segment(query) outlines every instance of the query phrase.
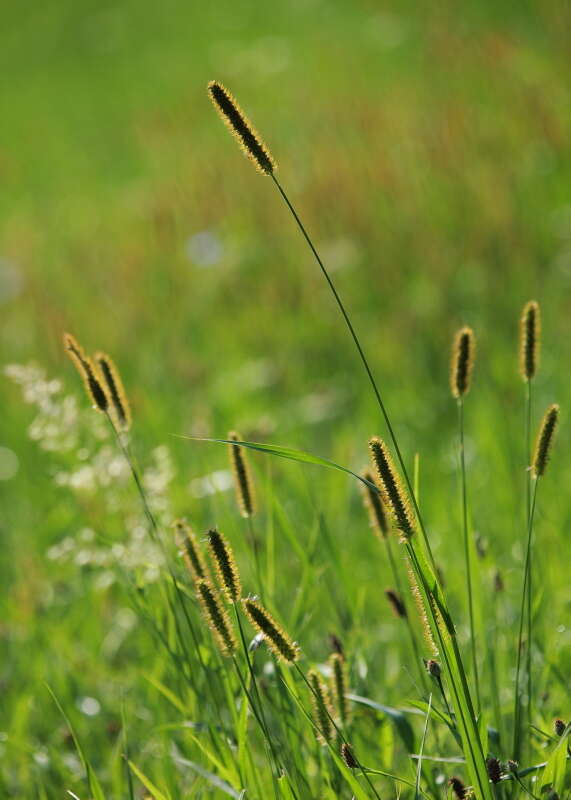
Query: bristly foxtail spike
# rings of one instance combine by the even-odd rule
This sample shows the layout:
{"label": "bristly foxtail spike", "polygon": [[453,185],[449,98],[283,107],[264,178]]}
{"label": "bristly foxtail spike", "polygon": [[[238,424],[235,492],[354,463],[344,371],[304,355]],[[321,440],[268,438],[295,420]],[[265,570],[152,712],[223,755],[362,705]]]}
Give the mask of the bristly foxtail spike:
{"label": "bristly foxtail spike", "polygon": [[255,598],[249,597],[242,601],[245,612],[251,623],[264,637],[265,642],[278,659],[287,663],[293,663],[299,659],[301,654],[299,646],[294,642],[274,619],[270,613]]}
{"label": "bristly foxtail spike", "polygon": [[207,87],[211,99],[220,116],[229,129],[239,142],[243,151],[253,162],[259,171],[267,175],[272,175],[278,166],[273,159],[269,150],[230,92],[219,82],[211,81]]}
{"label": "bristly foxtail spike", "polygon": [[242,441],[241,436],[232,430],[228,435],[228,439],[232,442],[229,446],[229,456],[234,480],[236,496],[241,515],[245,518],[249,518],[253,516],[256,510],[254,487],[248,462],[245,455],[244,448],[236,442]]}
{"label": "bristly foxtail spike", "polygon": [[313,669],[307,673],[307,678],[312,690],[312,695],[311,699],[313,720],[315,727],[316,738],[320,744],[325,745],[331,742],[333,738],[334,732],[332,720],[333,713],[332,711],[328,688],[317,670]]}
{"label": "bristly foxtail spike", "polygon": [[197,597],[201,607],[204,616],[214,635],[216,641],[223,655],[230,656],[237,650],[237,643],[228,614],[220,599],[216,590],[208,580],[204,579],[198,579],[196,585]]}
{"label": "bristly foxtail spike", "polygon": [[63,338],[66,351],[83,380],[88,396],[97,410],[103,413],[108,413],[109,403],[108,397],[101,383],[100,378],[92,361],[85,355],[83,350],[75,338],[70,333],[65,333]]}
{"label": "bristly foxtail spike", "polygon": [[[364,504],[367,510],[369,517],[370,526],[380,539],[386,539],[390,529],[390,523],[385,510],[383,498],[380,491],[373,490],[369,485],[359,482]],[[378,486],[378,480],[371,470],[367,468],[361,472],[361,476],[370,483]]]}
{"label": "bristly foxtail spike", "polygon": [[347,701],[348,685],[347,666],[344,658],[337,653],[333,653],[329,658],[329,665],[331,669],[331,692],[336,711],[343,726],[347,724],[350,714],[349,706]]}
{"label": "bristly foxtail spike", "polygon": [[184,518],[173,521],[177,543],[181,550],[187,568],[191,574],[196,580],[201,579],[208,579],[208,572],[201,549],[197,540],[196,536]]}
{"label": "bristly foxtail spike", "polygon": [[112,359],[106,353],[98,352],[95,356],[95,360],[109,396],[115,422],[119,430],[125,433],[128,431],[131,425],[131,411],[125,390],[118,371]]}
{"label": "bristly foxtail spike", "polygon": [[223,535],[217,529],[210,529],[207,534],[207,540],[211,556],[214,563],[220,584],[224,591],[229,602],[234,603],[239,601],[241,596],[241,584],[240,577],[233,553],[232,549]]}
{"label": "bristly foxtail spike", "polygon": [[457,332],[454,341],[452,351],[450,375],[450,384],[453,397],[460,400],[470,390],[471,378],[475,355],[475,339],[473,331],[470,327],[465,326]]}
{"label": "bristly foxtail spike", "polygon": [[534,378],[538,368],[540,352],[541,326],[540,308],[536,301],[530,301],[524,306],[520,320],[520,372],[524,381],[528,382]]}
{"label": "bristly foxtail spike", "polygon": [[537,437],[532,465],[532,473],[534,478],[538,478],[544,475],[551,452],[559,418],[559,405],[553,404],[548,407],[542,420]]}
{"label": "bristly foxtail spike", "polygon": [[415,525],[408,498],[399,475],[394,465],[392,458],[386,445],[379,437],[374,437],[368,442],[373,462],[382,488],[385,494],[387,503],[395,522],[404,540],[409,538],[415,533]]}

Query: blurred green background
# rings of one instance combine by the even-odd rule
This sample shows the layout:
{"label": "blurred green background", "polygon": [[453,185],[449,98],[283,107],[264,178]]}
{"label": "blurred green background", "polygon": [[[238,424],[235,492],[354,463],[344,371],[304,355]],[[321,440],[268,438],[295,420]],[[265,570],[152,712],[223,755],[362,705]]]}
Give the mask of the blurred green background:
{"label": "blurred green background", "polygon": [[[557,622],[570,610],[569,580],[560,560],[569,558],[568,372],[571,361],[571,169],[570,6],[560,0],[529,2],[400,2],[290,0],[280,3],[88,2],[22,0],[4,8],[0,42],[0,211],[0,331],[3,364],[36,362],[84,403],[77,377],[62,350],[62,332],[71,331],[89,351],[104,349],[116,359],[133,404],[135,447],[143,463],[151,449],[167,443],[177,472],[170,495],[176,513],[189,513],[199,527],[227,517],[188,494],[189,480],[225,466],[225,453],[212,446],[175,439],[171,434],[223,435],[235,427],[248,438],[302,447],[359,469],[366,459],[366,438],[383,429],[364,376],[327,288],[270,180],[256,173],[224,130],[205,93],[208,79],[226,83],[264,137],[279,165],[279,176],[328,264],[366,347],[409,461],[420,454],[421,491],[439,558],[452,567],[460,556],[454,466],[455,409],[448,390],[449,347],[455,328],[470,323],[478,338],[478,360],[467,412],[473,522],[490,543],[493,565],[513,569],[514,594],[518,588],[521,553],[514,542],[521,531],[523,385],[517,374],[517,323],[524,301],[537,298],[543,310],[544,344],[536,392],[535,420],[548,402],[561,401],[564,419],[552,479],[542,491],[542,561],[546,592],[554,593]],[[96,501],[55,486],[53,476],[70,455],[45,452],[27,437],[34,414],[12,382],[2,375],[3,412],[0,416],[0,528],[0,639],[2,643],[0,730],[18,729],[19,762],[9,746],[0,744],[12,762],[4,789],[38,780],[44,766],[27,755],[57,737],[57,716],[41,682],[56,685],[63,702],[74,704],[76,696],[135,681],[148,634],[142,632],[125,658],[102,666],[99,642],[116,611],[113,595],[96,588],[91,571],[45,558],[48,549],[86,524],[120,540],[121,520],[105,521]],[[356,488],[343,477],[265,461],[254,459],[260,479],[274,469],[303,541],[304,514],[317,506],[329,516],[337,547],[353,557],[356,575],[376,579],[369,545],[353,546],[355,517],[365,530]],[[551,642],[569,663],[570,632],[554,630]],[[295,559],[282,542],[283,571],[297,581]],[[91,735],[104,737],[103,723],[89,722]],[[287,598],[290,584],[275,589]]]}

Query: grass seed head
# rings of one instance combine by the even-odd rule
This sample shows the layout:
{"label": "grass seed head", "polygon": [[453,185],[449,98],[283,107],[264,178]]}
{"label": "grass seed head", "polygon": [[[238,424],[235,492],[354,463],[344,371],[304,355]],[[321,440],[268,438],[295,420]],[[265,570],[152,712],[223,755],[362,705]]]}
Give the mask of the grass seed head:
{"label": "grass seed head", "polygon": [[449,784],[451,788],[454,795],[461,800],[465,800],[468,796],[468,790],[464,783],[457,777],[454,776],[449,779]]}
{"label": "grass seed head", "polygon": [[341,746],[341,757],[347,767],[351,769],[354,769],[358,767],[358,763],[349,744],[344,741]]}
{"label": "grass seed head", "polygon": [[422,626],[425,643],[429,651],[436,657],[439,652],[434,639],[429,621],[427,612],[423,598],[413,569],[409,558],[406,559],[407,569],[407,575],[412,596],[417,609]]}
{"label": "grass seed head", "polygon": [[[373,530],[380,538],[385,539],[389,533],[390,527],[389,520],[386,513],[382,497],[380,492],[374,490],[369,486],[361,482],[359,482],[364,504],[368,512],[370,525]],[[374,485],[378,485],[378,480],[371,469],[362,470],[361,476],[366,480]]]}
{"label": "grass seed head", "polygon": [[270,649],[278,659],[287,663],[293,663],[299,659],[301,654],[299,646],[293,641],[271,615],[256,599],[249,597],[242,601],[245,612],[254,628],[264,635],[264,640]]}
{"label": "grass seed head", "polygon": [[334,734],[334,730],[332,720],[333,714],[328,687],[317,670],[310,670],[307,675],[307,678],[312,690],[312,714],[315,727],[317,740],[324,745],[332,741]]}
{"label": "grass seed head", "polygon": [[385,594],[396,617],[407,619],[407,613],[406,608],[403,601],[396,591],[390,589],[385,590]]}
{"label": "grass seed head", "polygon": [[554,720],[554,729],[557,736],[561,737],[564,733],[567,726],[565,722],[562,719],[558,718]]}
{"label": "grass seed head", "polygon": [[201,607],[204,616],[214,635],[216,641],[221,651],[224,656],[231,656],[237,649],[237,641],[226,609],[222,603],[216,590],[208,580],[204,579],[198,579],[196,585],[197,597]]}
{"label": "grass seed head", "polygon": [[110,400],[115,422],[119,430],[127,432],[131,425],[131,412],[129,403],[120,376],[112,359],[106,353],[98,352],[95,356],[95,360],[104,383]]}
{"label": "grass seed head", "polygon": [[220,584],[230,602],[237,602],[241,596],[241,583],[239,574],[232,550],[230,546],[223,535],[215,529],[210,529],[207,534],[207,538],[209,549],[216,571]]}
{"label": "grass seed head", "polygon": [[535,301],[530,301],[524,306],[520,320],[520,372],[524,381],[529,381],[534,378],[538,368],[540,351],[541,323],[539,304]]}
{"label": "grass seed head", "polygon": [[74,337],[70,334],[66,333],[64,336],[64,345],[69,356],[78,371],[84,382],[88,396],[96,409],[103,413],[108,412],[109,401],[93,362],[89,358],[85,356],[84,352]]}
{"label": "grass seed head", "polygon": [[181,549],[185,563],[192,576],[196,579],[208,579],[208,571],[197,539],[191,528],[185,520],[179,519],[173,523],[175,530],[176,539],[178,545]]}
{"label": "grass seed head", "polygon": [[502,772],[501,763],[497,758],[493,757],[486,758],[486,767],[489,779],[494,784],[500,783]]}
{"label": "grass seed head", "polygon": [[415,527],[408,498],[400,477],[395,467],[391,456],[385,443],[378,437],[373,437],[369,442],[370,450],[380,483],[386,497],[387,504],[403,539],[409,539],[414,533]]}
{"label": "grass seed head", "polygon": [[[241,515],[245,518],[253,517],[255,511],[255,497],[252,478],[248,463],[245,455],[244,448],[238,444],[229,444],[229,451],[230,459],[234,481],[236,496]],[[240,435],[235,432],[230,432],[227,438],[233,442],[237,442],[242,440]]]}
{"label": "grass seed head", "polygon": [[269,150],[230,92],[221,84],[212,80],[207,87],[211,99],[220,116],[231,132],[235,136],[244,152],[252,161],[260,172],[267,175],[272,175],[277,166],[271,155]]}
{"label": "grass seed head", "polygon": [[347,698],[348,688],[348,681],[347,666],[344,657],[337,653],[332,653],[329,659],[329,665],[331,669],[331,690],[334,706],[339,719],[343,725],[346,725],[349,719],[350,712]]}
{"label": "grass seed head", "polygon": [[552,448],[555,433],[557,428],[559,416],[559,406],[553,403],[546,411],[540,426],[536,442],[532,465],[532,474],[536,478],[543,476],[545,472]]}
{"label": "grass seed head", "polygon": [[452,394],[454,398],[459,399],[469,392],[475,355],[475,339],[473,331],[470,327],[465,326],[457,332],[454,341],[452,351],[450,377],[450,382]]}

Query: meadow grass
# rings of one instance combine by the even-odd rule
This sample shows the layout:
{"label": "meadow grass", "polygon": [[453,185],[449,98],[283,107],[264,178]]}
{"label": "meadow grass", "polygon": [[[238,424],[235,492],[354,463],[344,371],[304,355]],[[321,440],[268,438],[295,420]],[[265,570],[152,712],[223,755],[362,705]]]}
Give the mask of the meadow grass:
{"label": "meadow grass", "polygon": [[[71,5],[29,16],[24,27],[29,58],[1,101],[6,122],[0,135],[7,168],[2,235],[4,258],[26,279],[21,295],[7,302],[2,337],[6,362],[39,362],[62,389],[12,370],[33,404],[22,404],[20,388],[7,382],[8,413],[2,421],[3,443],[20,457],[19,473],[2,484],[2,679],[0,796],[160,797],[304,797],[443,796],[475,781],[464,761],[468,740],[479,738],[484,758],[499,758],[506,779],[485,788],[497,796],[541,795],[541,782],[565,785],[566,725],[569,720],[570,613],[566,432],[568,338],[568,138],[570,130],[563,8],[526,6],[513,13],[483,4],[468,4],[461,19],[451,6],[437,20],[421,8],[400,8],[384,16],[334,3],[325,29],[317,8],[299,15],[286,5],[277,15],[270,43],[253,36],[254,9],[205,18],[174,3],[177,13],[159,25],[150,6],[132,29],[130,5],[114,14],[91,17]],[[407,491],[423,512],[437,571],[392,533],[383,541],[371,531],[356,479],[331,470],[248,451],[258,507],[254,518],[240,515],[224,447],[169,436],[222,437],[235,426],[247,440],[294,446],[361,473],[371,435],[387,435],[329,295],[265,177],[257,176],[227,142],[203,92],[222,53],[234,55],[221,71],[272,146],[285,184],[343,298],[389,408],[412,486]],[[177,549],[171,522],[186,515],[206,556],[206,531],[217,528],[232,545],[246,595],[254,593],[303,653],[294,667],[276,662],[236,604],[224,606],[238,644],[233,658],[220,651],[200,610],[193,578]],[[134,410],[131,436],[118,435],[84,401],[59,344],[63,329],[74,330],[86,350],[111,352]],[[478,358],[463,417],[466,504],[458,461],[458,421],[447,389],[448,351],[453,331],[468,322],[478,338]],[[558,399],[564,420],[530,522],[529,453],[543,410]],[[531,386],[517,378],[518,315],[529,298],[540,300],[543,317],[542,361]],[[429,618],[435,574],[443,593],[433,617],[451,614],[459,648],[437,638],[438,657],[425,641],[403,561],[405,553],[419,572],[415,581]],[[315,673],[334,697],[332,652],[342,649],[346,671],[348,715],[332,705],[331,748],[318,740],[328,722],[315,723]],[[469,693],[475,699],[473,653],[479,676],[481,718],[454,719]],[[277,104],[274,73],[255,79],[257,65],[286,59]],[[384,591],[399,591],[408,617],[392,614]],[[515,686],[520,624],[520,666],[521,710]],[[22,20],[13,9],[6,20],[6,37]],[[472,625],[466,576],[467,555],[472,572]],[[519,775],[508,770],[518,735]],[[45,83],[42,55],[55,49]],[[441,666],[425,672],[422,657]],[[142,514],[134,474],[146,503]]]}

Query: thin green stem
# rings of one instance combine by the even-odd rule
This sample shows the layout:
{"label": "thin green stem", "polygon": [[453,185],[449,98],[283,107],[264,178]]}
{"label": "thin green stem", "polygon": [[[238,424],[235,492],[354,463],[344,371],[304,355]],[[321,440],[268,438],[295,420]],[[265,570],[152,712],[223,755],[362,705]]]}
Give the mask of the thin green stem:
{"label": "thin green stem", "polygon": [[435,562],[416,498],[414,494],[413,487],[388,414],[376,382],[355,330],[343,303],[331,278],[309,235],[280,183],[272,172],[272,178],[279,192],[291,213],[311,250],[333,295],[354,343],[372,388],[383,417],[411,498],[413,503],[425,544],[433,567],[435,570]]}
{"label": "thin green stem", "polygon": [[525,608],[526,594],[528,586],[529,566],[533,527],[533,522],[535,510],[539,479],[536,479],[533,488],[528,525],[528,531],[525,557],[523,586],[521,599],[519,629],[517,647],[517,654],[514,707],[514,731],[513,754],[514,760],[519,761],[521,752],[521,706],[520,687],[521,657],[523,638],[523,632],[525,617]]}
{"label": "thin green stem", "polygon": [[[531,657],[532,631],[532,572],[533,560],[530,555],[528,566],[527,580],[528,588],[527,586],[526,655],[527,689],[527,714],[528,724],[531,725],[532,717],[532,680]],[[526,488],[527,522],[529,524],[530,511],[531,505],[531,493],[532,475],[528,465],[531,458],[531,426],[532,404],[532,380],[527,380],[526,403]]]}
{"label": "thin green stem", "polygon": [[467,594],[468,598],[470,637],[470,647],[476,698],[476,710],[479,715],[481,707],[479,679],[477,660],[477,652],[473,600],[471,556],[471,546],[468,523],[467,486],[465,456],[464,415],[464,404],[461,396],[458,401],[459,448],[460,455],[463,534],[465,561]]}

